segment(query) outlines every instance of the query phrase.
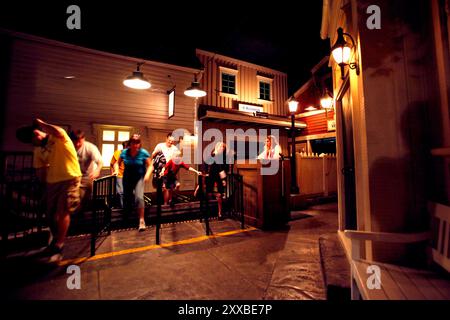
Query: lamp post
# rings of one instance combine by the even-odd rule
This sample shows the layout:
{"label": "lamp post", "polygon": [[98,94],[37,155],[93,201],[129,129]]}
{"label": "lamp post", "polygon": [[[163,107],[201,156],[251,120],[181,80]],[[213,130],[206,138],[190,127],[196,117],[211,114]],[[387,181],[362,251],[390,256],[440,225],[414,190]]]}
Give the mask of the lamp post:
{"label": "lamp post", "polygon": [[291,194],[297,194],[299,193],[299,189],[297,184],[296,173],[296,159],[295,152],[296,154],[295,143],[295,114],[297,110],[298,105],[298,101],[297,101],[293,98],[291,98],[289,102],[289,110],[291,114],[291,169]]}

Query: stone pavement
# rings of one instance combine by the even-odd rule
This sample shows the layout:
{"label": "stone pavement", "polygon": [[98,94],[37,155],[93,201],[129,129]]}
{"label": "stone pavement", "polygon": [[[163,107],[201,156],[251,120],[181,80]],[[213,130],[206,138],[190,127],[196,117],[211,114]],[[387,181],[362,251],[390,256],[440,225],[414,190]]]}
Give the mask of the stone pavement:
{"label": "stone pavement", "polygon": [[337,229],[337,204],[327,204],[313,207],[309,210],[292,213],[292,220],[285,230],[265,231],[251,228],[241,232],[238,222],[231,220],[211,221],[211,228],[215,236],[204,238],[204,225],[197,221],[164,225],[162,231],[162,244],[170,244],[166,247],[155,246],[155,228],[151,227],[140,233],[135,230],[119,231],[104,239],[100,244],[95,258],[78,264],[81,269],[81,289],[69,290],[66,283],[69,276],[66,272],[71,258],[88,257],[89,239],[81,237],[68,240],[65,250],[65,260],[62,266],[51,267],[37,263],[31,256],[20,256],[7,259],[0,267],[1,297],[9,299],[164,299],[252,300],[267,299],[326,299],[319,253],[319,236],[335,233]]}

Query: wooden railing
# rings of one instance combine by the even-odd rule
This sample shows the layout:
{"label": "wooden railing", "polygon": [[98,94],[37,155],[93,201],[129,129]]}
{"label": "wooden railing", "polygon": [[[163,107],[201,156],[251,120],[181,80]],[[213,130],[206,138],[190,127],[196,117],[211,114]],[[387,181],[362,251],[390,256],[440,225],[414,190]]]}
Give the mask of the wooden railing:
{"label": "wooden railing", "polygon": [[106,235],[110,235],[111,231],[111,212],[112,206],[116,193],[116,176],[112,175],[102,177],[94,180],[92,198],[92,218],[91,241],[91,256],[95,255],[96,247],[96,242],[99,237]]}
{"label": "wooden railing", "polygon": [[244,194],[243,179],[242,175],[236,173],[232,173],[227,176],[227,184],[225,196],[225,209],[226,213],[229,217],[240,221],[242,230],[245,227],[244,224],[245,219],[244,214]]}
{"label": "wooden railing", "polygon": [[43,187],[36,178],[35,171],[32,167],[33,159],[33,154],[30,152],[2,152],[0,155],[0,163],[1,167],[0,176],[0,223],[2,242],[2,249],[7,250],[8,239],[16,239],[20,237],[22,239],[35,233],[41,232],[44,227],[48,226],[48,220],[45,215],[42,198],[43,194]]}

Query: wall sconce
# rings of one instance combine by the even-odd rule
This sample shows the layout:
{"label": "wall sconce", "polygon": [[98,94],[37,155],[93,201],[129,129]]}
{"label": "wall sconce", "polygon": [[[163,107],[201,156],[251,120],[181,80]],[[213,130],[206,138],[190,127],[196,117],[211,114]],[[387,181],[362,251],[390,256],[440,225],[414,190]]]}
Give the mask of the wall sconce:
{"label": "wall sconce", "polygon": [[[331,50],[332,55],[336,63],[340,66],[341,70],[341,79],[344,79],[344,69],[347,64],[350,69],[355,69],[358,76],[360,71],[357,62],[350,62],[351,52],[352,54],[352,49],[356,50],[355,42],[352,36],[348,33],[344,33],[342,28],[338,28],[337,33],[338,31],[338,37],[335,43],[332,47]],[[345,40],[344,36],[347,36],[352,41],[352,46]]]}
{"label": "wall sconce", "polygon": [[198,98],[206,96],[206,91],[205,91],[201,88],[200,84],[197,80],[197,76],[195,73],[194,77],[194,81],[191,84],[191,86],[187,88],[184,92],[185,95],[189,97]]}
{"label": "wall sconce", "polygon": [[137,64],[137,70],[135,71],[123,81],[123,84],[128,87],[134,89],[141,89],[139,90],[147,89],[151,87],[151,83],[145,78],[143,73],[140,70],[141,65],[142,65],[146,62],[142,62]]}

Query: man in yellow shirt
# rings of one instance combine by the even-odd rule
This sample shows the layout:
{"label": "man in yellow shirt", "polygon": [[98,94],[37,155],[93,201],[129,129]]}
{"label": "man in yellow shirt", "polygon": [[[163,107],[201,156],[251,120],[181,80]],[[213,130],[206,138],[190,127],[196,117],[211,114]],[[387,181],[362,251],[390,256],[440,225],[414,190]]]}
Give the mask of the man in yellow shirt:
{"label": "man in yellow shirt", "polygon": [[120,203],[120,208],[123,208],[123,175],[125,167],[125,166],[124,162],[121,162],[118,168],[118,170],[116,173],[114,165],[117,163],[123,150],[127,148],[128,146],[128,141],[123,141],[125,142],[122,142],[123,149],[121,150],[119,149],[115,151],[110,161],[110,170],[112,175],[116,175],[117,176],[116,181],[116,193],[118,194]]}
{"label": "man in yellow shirt", "polygon": [[81,176],[82,176],[75,148],[71,140],[65,130],[57,126],[49,124],[37,118],[34,122],[34,128],[32,136],[32,143],[36,148],[34,154],[33,167],[37,169],[44,169],[46,172],[46,192],[47,212],[49,217],[54,220],[55,224],[52,229],[53,237],[52,243],[43,251],[43,255],[49,257],[49,262],[55,262],[62,259],[62,251],[67,232],[70,225],[70,214],[76,211],[80,203],[80,196],[79,191]]}

